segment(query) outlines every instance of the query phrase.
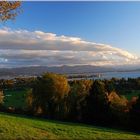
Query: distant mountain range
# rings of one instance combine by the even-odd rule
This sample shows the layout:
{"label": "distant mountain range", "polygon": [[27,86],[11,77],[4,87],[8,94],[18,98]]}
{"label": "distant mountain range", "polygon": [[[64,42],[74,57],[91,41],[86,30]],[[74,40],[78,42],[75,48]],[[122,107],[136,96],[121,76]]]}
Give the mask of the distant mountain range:
{"label": "distant mountain range", "polygon": [[56,67],[58,66],[50,67],[44,66],[28,67],[12,68],[0,68],[0,76],[8,75],[9,76],[27,75],[31,76],[36,75],[41,75],[43,73],[47,72],[51,72],[63,74],[67,74],[82,73],[98,73],[105,72],[114,71],[116,70],[112,68],[102,67],[88,65],[76,66],[64,66],[66,65],[62,66]]}
{"label": "distant mountain range", "polygon": [[[38,76],[46,72],[50,72],[62,74],[74,74],[78,73],[76,74],[89,73],[97,73],[110,72],[123,71],[127,71],[124,69],[118,69],[106,67],[93,66],[89,65],[73,66],[67,66],[66,65],[57,67],[56,66],[52,67],[43,66],[29,67],[12,68],[0,68],[0,77],[7,76],[13,76],[11,77],[24,75],[29,76]],[[131,70],[126,70],[129,71],[133,71]],[[136,70],[140,70],[140,69],[138,69]]]}

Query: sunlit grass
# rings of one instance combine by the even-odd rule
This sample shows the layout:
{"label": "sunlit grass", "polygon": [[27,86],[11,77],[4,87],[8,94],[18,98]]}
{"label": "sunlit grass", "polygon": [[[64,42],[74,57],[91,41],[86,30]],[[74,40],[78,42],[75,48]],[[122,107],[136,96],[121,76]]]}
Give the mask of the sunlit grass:
{"label": "sunlit grass", "polygon": [[136,139],[140,139],[140,135],[138,135],[133,133],[117,130],[108,128],[91,126],[89,125],[80,124],[70,123],[55,121],[48,120],[42,119],[33,118],[29,118],[21,116],[12,115],[8,114],[0,113],[0,139],[38,139],[36,140],[43,139],[75,139],[73,138],[78,139],[127,139],[125,140],[131,139],[129,140]]}

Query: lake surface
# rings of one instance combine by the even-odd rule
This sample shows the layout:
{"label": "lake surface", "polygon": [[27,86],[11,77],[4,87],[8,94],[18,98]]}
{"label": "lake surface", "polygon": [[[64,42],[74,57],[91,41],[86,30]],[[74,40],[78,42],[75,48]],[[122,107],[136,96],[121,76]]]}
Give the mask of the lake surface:
{"label": "lake surface", "polygon": [[112,72],[102,73],[104,74],[100,77],[104,79],[109,79],[113,77],[116,78],[136,78],[140,77],[140,71],[136,71],[134,72]]}
{"label": "lake surface", "polygon": [[95,74],[94,72],[94,74],[98,76],[93,76],[86,78],[86,76],[82,78],[74,78],[68,79],[69,81],[87,79],[92,79],[90,80],[95,79],[106,79],[117,78],[121,79],[119,78],[126,78],[124,79],[131,78],[136,78],[140,77],[140,71],[137,71],[133,72],[108,72]]}

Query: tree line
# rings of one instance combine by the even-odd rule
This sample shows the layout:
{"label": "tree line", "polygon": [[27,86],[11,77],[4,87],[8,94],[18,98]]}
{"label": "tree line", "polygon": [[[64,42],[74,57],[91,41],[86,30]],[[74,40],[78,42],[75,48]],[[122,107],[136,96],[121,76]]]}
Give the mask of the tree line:
{"label": "tree line", "polygon": [[6,80],[0,81],[1,90],[2,89],[6,88],[11,89],[18,89],[27,87],[31,89],[27,93],[26,101],[28,105],[25,110],[21,110],[20,114],[21,113],[25,113],[29,115],[33,115],[43,117],[50,119],[54,119],[58,120],[67,121],[79,122],[93,124],[111,126],[123,127],[138,130],[140,129],[140,97],[133,97],[129,102],[126,97],[121,95],[123,93],[124,95],[124,89],[127,93],[128,90],[140,90],[140,78],[132,79],[133,78],[123,79],[119,79],[113,78],[109,80],[86,80],[68,81],[66,76],[56,74],[52,73],[46,73],[39,77],[35,78],[20,79],[20,78],[13,82],[12,86],[8,86],[12,84]]}

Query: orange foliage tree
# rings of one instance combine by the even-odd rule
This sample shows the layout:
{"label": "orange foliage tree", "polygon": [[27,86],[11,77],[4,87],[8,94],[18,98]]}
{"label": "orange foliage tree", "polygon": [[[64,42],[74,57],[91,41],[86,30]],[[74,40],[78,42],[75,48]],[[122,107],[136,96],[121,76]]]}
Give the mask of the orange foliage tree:
{"label": "orange foliage tree", "polygon": [[8,1],[4,0],[6,1],[0,1],[0,20],[2,21],[6,21],[10,19],[15,19],[16,16],[20,13],[21,9],[20,6],[21,8],[21,2],[19,1]]}

